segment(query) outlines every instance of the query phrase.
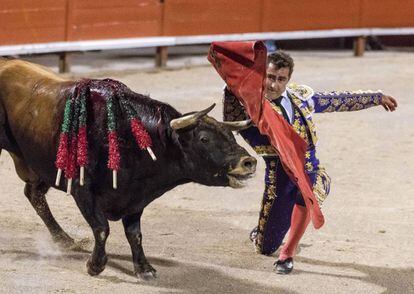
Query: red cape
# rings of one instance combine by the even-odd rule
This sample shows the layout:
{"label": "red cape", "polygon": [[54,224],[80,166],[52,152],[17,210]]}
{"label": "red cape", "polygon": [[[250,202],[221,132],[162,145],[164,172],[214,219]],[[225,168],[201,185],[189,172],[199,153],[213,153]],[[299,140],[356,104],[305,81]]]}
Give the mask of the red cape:
{"label": "red cape", "polygon": [[213,42],[210,48],[208,59],[226,83],[228,87],[244,106],[250,117],[261,133],[268,137],[273,147],[277,150],[284,168],[291,180],[295,182],[301,192],[307,207],[309,208],[313,224],[316,229],[320,228],[324,223],[324,217],[312,190],[312,185],[304,168],[305,153],[307,149],[307,144],[294,130],[285,119],[273,110],[269,101],[263,97],[264,86],[266,74],[267,58],[267,51],[263,42],[259,41],[256,42],[250,41],[248,42]]}

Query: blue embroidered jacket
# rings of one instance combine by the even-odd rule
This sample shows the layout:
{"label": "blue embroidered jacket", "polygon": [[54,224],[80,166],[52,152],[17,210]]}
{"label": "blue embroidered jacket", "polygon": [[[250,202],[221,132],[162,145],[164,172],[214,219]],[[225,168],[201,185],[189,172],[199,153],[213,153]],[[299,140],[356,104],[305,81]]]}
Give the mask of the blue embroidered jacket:
{"label": "blue embroidered jacket", "polygon": [[[308,144],[308,148],[305,157],[305,170],[309,173],[316,173],[315,181],[319,183],[314,183],[314,191],[320,204],[326,197],[329,192],[330,179],[321,165],[316,155],[316,147],[317,138],[314,124],[312,118],[312,113],[321,113],[339,111],[352,111],[364,109],[381,104],[382,94],[380,91],[375,92],[371,91],[341,92],[315,92],[309,87],[304,85],[290,84],[286,89],[289,97],[292,103],[294,115],[292,125],[294,129]],[[277,156],[275,149],[271,146],[266,136],[260,134],[259,130],[254,125],[248,129],[240,132],[242,136],[258,155],[263,156]],[[225,89],[224,104],[224,121],[234,121],[248,119],[243,107],[237,99],[229,90]],[[282,115],[280,108],[272,102],[272,106],[275,111]]]}

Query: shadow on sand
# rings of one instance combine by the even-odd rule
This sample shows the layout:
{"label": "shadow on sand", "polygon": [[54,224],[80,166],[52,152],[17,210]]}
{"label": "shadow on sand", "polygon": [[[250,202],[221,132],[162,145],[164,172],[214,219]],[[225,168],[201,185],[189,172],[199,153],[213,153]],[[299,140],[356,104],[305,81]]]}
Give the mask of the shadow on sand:
{"label": "shadow on sand", "polygon": [[[112,283],[126,283],[139,285],[140,284],[191,293],[245,293],[254,291],[254,293],[286,293],[285,289],[274,287],[261,285],[261,284],[227,275],[219,270],[212,268],[164,258],[149,257],[149,262],[159,270],[162,274],[157,279],[150,281],[144,281],[137,279],[136,283],[118,276],[108,275],[103,272],[97,278],[105,280]],[[356,276],[355,275],[331,273],[327,271],[295,270],[293,274],[298,275],[302,273],[349,279],[374,284],[387,289],[386,293],[414,293],[414,268],[394,268],[370,266],[351,263],[339,263],[322,261],[303,257],[297,257],[295,261],[317,266],[335,267],[345,269],[352,269],[365,274]],[[135,276],[132,267],[131,255],[108,254],[109,259],[107,266],[129,276]],[[36,252],[25,251],[21,250],[1,250],[2,254],[17,255],[13,259],[20,260],[28,259],[33,260],[38,260],[46,257]],[[60,260],[73,260],[86,261],[91,251],[83,250],[76,251],[69,251],[53,258]]]}
{"label": "shadow on sand", "polygon": [[[158,273],[162,272],[157,279],[149,281],[144,281],[137,278],[137,282],[131,282],[131,279],[122,279],[122,275],[118,276],[105,274],[105,271],[96,277],[112,283],[126,283],[139,286],[140,284],[148,286],[157,287],[174,291],[189,293],[286,293],[287,291],[282,288],[261,285],[261,284],[243,279],[232,277],[219,270],[212,268],[174,260],[162,258],[149,257],[148,259],[151,264],[158,269]],[[106,267],[114,269],[127,275],[135,277],[132,267],[131,255],[108,254],[108,262]],[[46,257],[35,252],[20,250],[0,250],[3,255],[15,255],[14,260],[38,260]],[[85,250],[78,250],[68,252],[58,256],[53,256],[54,259],[63,261],[78,260],[83,262],[87,260],[90,252]],[[79,266],[85,266],[80,262]],[[85,276],[87,274],[85,268]],[[296,293],[292,291],[288,293]]]}
{"label": "shadow on sand", "polygon": [[295,270],[295,274],[306,273],[334,277],[344,278],[361,281],[372,284],[374,284],[387,289],[385,293],[414,293],[414,268],[397,268],[379,267],[363,265],[352,263],[339,263],[322,261],[303,257],[297,257],[296,260],[307,264],[321,266],[336,267],[346,269],[352,269],[360,272],[364,274],[364,276],[355,276],[343,274],[334,274],[327,272],[317,272],[305,270]]}

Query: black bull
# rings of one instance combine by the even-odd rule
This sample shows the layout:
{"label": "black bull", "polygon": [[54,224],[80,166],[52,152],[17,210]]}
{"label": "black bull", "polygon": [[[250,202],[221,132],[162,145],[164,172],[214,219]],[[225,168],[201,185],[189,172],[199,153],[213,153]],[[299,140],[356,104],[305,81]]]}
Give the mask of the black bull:
{"label": "black bull", "polygon": [[[143,252],[140,219],[144,208],[152,201],[177,185],[194,182],[210,186],[239,186],[240,182],[255,172],[256,161],[244,149],[237,144],[231,131],[243,127],[244,123],[229,125],[223,124],[206,115],[211,108],[183,116],[169,105],[133,92],[120,83],[123,97],[132,105],[152,139],[157,160],[153,161],[149,155],[137,147],[122,115],[118,122],[119,148],[121,152],[121,167],[118,177],[118,188],[113,190],[111,172],[107,169],[108,151],[105,104],[103,100],[104,92],[110,90],[97,87],[101,83],[91,79],[88,109],[88,119],[89,162],[85,172],[85,184],[80,187],[78,178],[74,179],[71,193],[82,214],[92,229],[96,244],[87,263],[88,274],[96,275],[103,271],[107,260],[105,245],[109,232],[108,220],[122,220],[126,236],[131,247],[135,273],[142,278],[155,277],[155,270],[148,262]],[[75,241],[62,230],[52,215],[45,198],[45,194],[54,183],[56,169],[54,165],[65,103],[67,95],[74,89],[76,82],[60,78],[43,67],[18,60],[0,60],[0,148],[8,151],[13,159],[18,176],[26,183],[24,193],[49,230],[54,240],[61,244],[72,246]],[[62,180],[57,189],[64,190],[67,181]]]}

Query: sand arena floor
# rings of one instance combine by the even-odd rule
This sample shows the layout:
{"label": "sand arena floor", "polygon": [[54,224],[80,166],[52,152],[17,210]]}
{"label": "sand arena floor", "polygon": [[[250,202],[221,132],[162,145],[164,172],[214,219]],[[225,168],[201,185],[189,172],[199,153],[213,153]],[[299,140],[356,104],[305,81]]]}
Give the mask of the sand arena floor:
{"label": "sand arena floor", "polygon": [[[92,234],[71,197],[52,189],[48,192],[48,201],[58,221],[69,234],[78,240],[84,239],[85,252],[65,251],[53,243],[45,227],[23,194],[23,182],[16,176],[10,156],[4,151],[0,158],[0,293],[260,293],[414,293],[414,155],[414,100],[412,85],[414,74],[414,53],[369,52],[362,58],[353,58],[351,52],[308,52],[292,52],[296,65],[293,80],[310,85],[317,90],[336,90],[381,89],[397,98],[399,103],[398,111],[389,114],[381,107],[351,113],[315,114],[319,140],[319,156],[332,178],[331,194],[323,207],[327,222],[321,230],[308,229],[295,262],[295,272],[288,276],[280,276],[271,271],[276,257],[268,257],[255,254],[248,238],[249,230],[256,225],[263,186],[264,163],[259,159],[257,175],[249,181],[246,188],[237,190],[189,184],[178,187],[154,202],[145,210],[142,221],[145,252],[158,272],[158,279],[148,282],[137,280],[134,276],[129,247],[120,222],[111,222],[111,234],[107,243],[109,261],[104,272],[94,278],[86,273],[85,263],[92,246]],[[153,59],[128,55],[102,55],[106,59],[97,59],[94,54],[74,58],[73,74],[75,78],[83,76],[100,78],[108,77],[120,80],[134,90],[169,103],[182,112],[197,110],[218,102],[211,115],[221,119],[222,81],[205,60],[204,56],[172,58],[166,71],[151,70]],[[56,61],[47,56],[30,59],[53,66]]]}

